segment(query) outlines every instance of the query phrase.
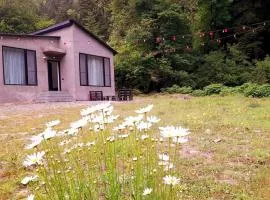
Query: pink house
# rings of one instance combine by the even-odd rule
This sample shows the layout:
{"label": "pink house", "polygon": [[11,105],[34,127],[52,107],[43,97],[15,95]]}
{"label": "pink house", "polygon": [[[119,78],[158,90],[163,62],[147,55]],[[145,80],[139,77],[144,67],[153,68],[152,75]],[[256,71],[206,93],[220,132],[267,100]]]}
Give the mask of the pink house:
{"label": "pink house", "polygon": [[0,102],[25,101],[35,101],[39,102],[54,101],[64,101],[89,100],[89,91],[102,91],[104,96],[115,96],[115,85],[113,60],[114,56],[117,52],[79,24],[73,20],[68,20],[63,22],[49,27],[31,34],[24,35],[6,34],[0,34],[0,47],[2,52],[0,55],[0,66],[3,68],[0,71]]}

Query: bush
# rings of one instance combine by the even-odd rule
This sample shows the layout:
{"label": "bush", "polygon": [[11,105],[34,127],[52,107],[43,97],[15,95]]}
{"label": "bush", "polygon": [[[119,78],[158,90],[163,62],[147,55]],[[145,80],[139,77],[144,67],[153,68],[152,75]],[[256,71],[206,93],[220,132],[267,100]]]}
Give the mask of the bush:
{"label": "bush", "polygon": [[187,94],[191,94],[193,96],[198,96],[196,97],[202,96],[206,96],[215,94],[223,96],[237,94],[243,94],[244,96],[251,97],[259,97],[257,98],[264,97],[270,97],[270,84],[259,85],[254,83],[246,83],[242,85],[235,87],[228,87],[221,84],[212,84],[205,87],[204,90],[195,90],[193,91],[191,87],[180,87],[177,85],[173,85],[172,87],[168,88],[164,88],[160,91],[165,92],[172,94],[175,93]]}
{"label": "bush", "polygon": [[239,88],[240,87],[228,87],[224,86],[221,91],[220,94],[222,96],[232,95],[235,94],[240,93],[238,92]]}
{"label": "bush", "polygon": [[206,96],[206,92],[203,90],[195,90],[192,92],[192,96],[198,96],[196,97],[202,96]]}
{"label": "bush", "polygon": [[206,86],[204,89],[205,93],[207,94],[205,95],[219,94],[220,94],[220,93],[225,86],[221,84],[213,84]]}
{"label": "bush", "polygon": [[253,76],[253,81],[259,84],[270,84],[270,57],[266,57],[265,60],[261,61],[257,61],[256,64],[256,68],[254,69]]}
{"label": "bush", "polygon": [[162,92],[166,92],[171,94],[175,93],[188,94],[192,93],[193,91],[194,90],[190,87],[180,87],[177,85],[173,85],[172,87],[166,88],[161,89]]}
{"label": "bush", "polygon": [[261,85],[255,84],[249,84],[248,87],[245,88],[243,92],[245,96],[250,97],[270,97],[270,85],[268,84]]}
{"label": "bush", "polygon": [[237,92],[240,93],[244,94],[244,93],[246,90],[254,85],[253,83],[245,83],[242,85],[237,87]]}

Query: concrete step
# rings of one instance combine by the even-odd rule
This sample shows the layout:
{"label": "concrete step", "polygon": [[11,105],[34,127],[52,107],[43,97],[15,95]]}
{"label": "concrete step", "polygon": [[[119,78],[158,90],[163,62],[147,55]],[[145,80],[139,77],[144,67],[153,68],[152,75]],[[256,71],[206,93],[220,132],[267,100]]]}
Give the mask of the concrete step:
{"label": "concrete step", "polygon": [[70,102],[74,101],[73,97],[66,91],[47,91],[39,94],[35,101],[36,102],[40,103],[49,102]]}

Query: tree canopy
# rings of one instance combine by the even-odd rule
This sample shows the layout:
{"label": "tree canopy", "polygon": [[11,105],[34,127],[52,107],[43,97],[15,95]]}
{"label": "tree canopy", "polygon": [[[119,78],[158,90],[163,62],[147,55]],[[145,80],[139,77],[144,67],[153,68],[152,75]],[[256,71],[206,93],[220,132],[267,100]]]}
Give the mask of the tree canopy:
{"label": "tree canopy", "polygon": [[[230,86],[236,86],[250,81],[262,83],[269,83],[269,76],[262,73],[268,73],[270,62],[267,56],[270,52],[270,15],[268,9],[270,5],[270,1],[260,0],[154,0],[74,0],[0,0],[0,32],[9,33],[28,33],[69,18],[74,18],[92,32],[108,43],[119,52],[115,60],[117,86],[136,88],[144,92],[159,91],[165,87],[169,87],[173,85],[188,86],[195,88],[201,88],[212,83],[220,83]],[[234,27],[247,27],[243,32]],[[256,26],[256,23],[265,22],[262,26]],[[199,35],[200,31],[204,33],[203,37]],[[224,29],[228,31],[215,31]]]}

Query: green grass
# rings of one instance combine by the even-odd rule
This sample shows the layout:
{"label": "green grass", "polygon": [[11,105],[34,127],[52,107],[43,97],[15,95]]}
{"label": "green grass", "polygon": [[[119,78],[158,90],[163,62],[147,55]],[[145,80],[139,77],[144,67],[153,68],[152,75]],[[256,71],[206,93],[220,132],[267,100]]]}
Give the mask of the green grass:
{"label": "green grass", "polygon": [[[178,172],[182,180],[181,187],[178,191],[178,198],[183,199],[259,199],[270,199],[270,103],[270,99],[254,99],[235,96],[223,97],[213,96],[209,97],[193,98],[188,100],[184,100],[175,95],[153,96],[136,98],[134,102],[120,103],[115,104],[115,112],[119,114],[123,117],[130,115],[134,115],[134,110],[145,105],[153,103],[154,107],[151,114],[156,115],[162,119],[158,126],[173,125],[186,127],[191,129],[190,140],[177,155],[179,165]],[[44,128],[45,122],[55,119],[60,119],[62,123],[59,129],[65,128],[73,121],[79,118],[79,112],[83,106],[68,108],[61,108],[52,110],[46,109],[42,111],[35,111],[10,114],[7,118],[1,119],[0,124],[2,137],[0,143],[0,199],[18,199],[24,196],[23,192],[25,188],[19,184],[26,173],[22,166],[22,161],[27,152],[23,149],[27,141],[24,134],[17,134],[26,132],[31,135],[40,133]],[[123,144],[124,151],[130,150]],[[117,191],[117,187],[112,190]],[[153,134],[159,133],[154,131]],[[117,148],[121,149],[121,145]]]}

